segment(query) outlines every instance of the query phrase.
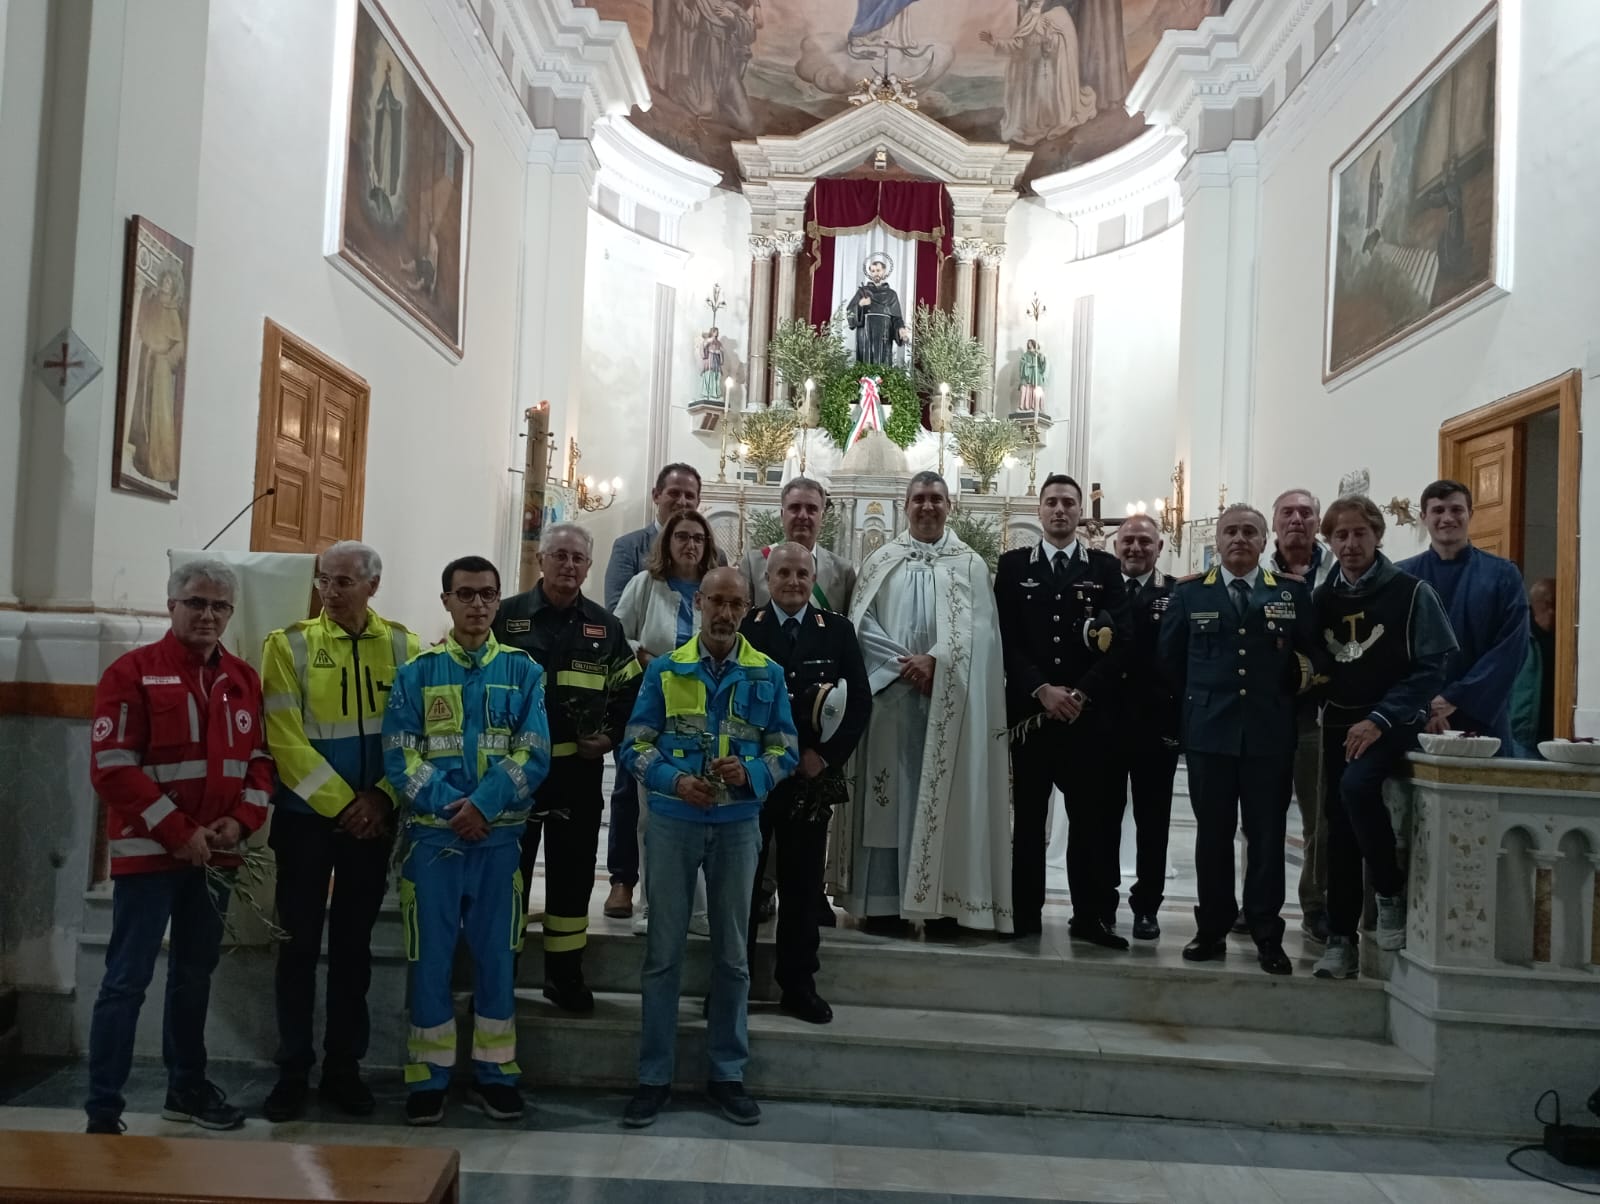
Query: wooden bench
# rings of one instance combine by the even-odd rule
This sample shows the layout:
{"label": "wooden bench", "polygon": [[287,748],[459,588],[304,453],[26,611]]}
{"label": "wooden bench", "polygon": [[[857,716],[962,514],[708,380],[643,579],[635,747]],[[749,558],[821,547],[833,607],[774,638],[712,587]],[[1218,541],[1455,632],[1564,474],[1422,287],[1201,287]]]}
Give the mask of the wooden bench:
{"label": "wooden bench", "polygon": [[163,1138],[43,1132],[0,1132],[0,1202],[93,1201],[153,1204],[200,1204],[211,1201],[238,1204],[278,1204],[285,1201],[336,1201],[351,1204],[458,1204],[459,1154],[451,1148],[318,1145],[198,1138]]}

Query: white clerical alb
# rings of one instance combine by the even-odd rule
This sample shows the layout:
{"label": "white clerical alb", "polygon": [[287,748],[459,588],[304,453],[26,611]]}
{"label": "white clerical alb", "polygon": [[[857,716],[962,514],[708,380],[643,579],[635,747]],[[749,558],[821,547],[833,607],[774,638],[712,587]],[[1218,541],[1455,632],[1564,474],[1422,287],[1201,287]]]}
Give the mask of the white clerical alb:
{"label": "white clerical alb", "polygon": [[[1005,744],[995,736],[1004,730],[1002,662],[996,614],[987,566],[970,548],[948,532],[936,543],[921,543],[904,534],[872,555],[864,567],[852,610],[875,698],[873,716],[856,761],[855,788],[845,815],[835,817],[832,878],[838,903],[856,916],[952,917],[971,928],[1011,932],[1009,776]],[[936,660],[931,698],[900,677],[900,658],[925,653]]]}

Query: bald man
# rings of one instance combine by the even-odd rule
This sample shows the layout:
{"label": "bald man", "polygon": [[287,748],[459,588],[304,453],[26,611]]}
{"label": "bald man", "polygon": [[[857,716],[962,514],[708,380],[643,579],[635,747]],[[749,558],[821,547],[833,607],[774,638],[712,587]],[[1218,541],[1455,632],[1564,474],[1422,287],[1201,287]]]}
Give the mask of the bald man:
{"label": "bald man", "polygon": [[738,630],[748,605],[749,585],[738,570],[718,567],[705,575],[695,598],[702,629],[674,652],[650,661],[620,750],[623,767],[645,788],[649,819],[644,851],[650,921],[643,969],[639,1085],[623,1116],[626,1126],[651,1125],[667,1099],[673,1079],[682,965],[697,874],[704,870],[712,955],[711,987],[707,1004],[708,1098],[728,1120],[741,1125],[757,1124],[761,1113],[741,1082],[748,1057],[747,1008],[749,978],[746,951],[751,890],[761,843],[760,814],[768,793],[795,770],[800,755],[783,669],[748,643]]}

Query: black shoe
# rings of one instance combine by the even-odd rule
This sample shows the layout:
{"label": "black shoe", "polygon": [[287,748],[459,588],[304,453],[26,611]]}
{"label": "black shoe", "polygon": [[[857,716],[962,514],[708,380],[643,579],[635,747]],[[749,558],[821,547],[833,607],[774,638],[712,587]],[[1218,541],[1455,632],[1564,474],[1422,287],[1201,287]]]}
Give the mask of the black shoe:
{"label": "black shoe", "polygon": [[1017,937],[1035,936],[1042,935],[1042,916],[1035,914],[1024,916],[1019,915],[1014,917],[1013,926],[1013,935]]}
{"label": "black shoe", "polygon": [[241,1128],[245,1120],[243,1111],[227,1103],[225,1094],[208,1080],[200,1087],[180,1094],[169,1089],[161,1115],[166,1120],[184,1123],[192,1123],[209,1130],[226,1131]]}
{"label": "black shoe", "polygon": [[127,1125],[118,1117],[102,1117],[90,1117],[84,1130],[86,1134],[119,1135],[125,1131]]}
{"label": "black shoe", "polygon": [[726,1119],[738,1125],[749,1126],[759,1123],[760,1109],[756,1102],[746,1091],[742,1082],[725,1081],[707,1083],[707,1097]]}
{"label": "black shoe", "polygon": [[431,1089],[408,1093],[406,1104],[406,1124],[413,1126],[425,1126],[438,1124],[444,1118],[446,1094],[443,1089]]}
{"label": "black shoe", "polygon": [[1273,975],[1292,975],[1293,967],[1281,944],[1276,941],[1258,946],[1258,961],[1264,971]]}
{"label": "black shoe", "polygon": [[1161,932],[1160,926],[1155,914],[1136,914],[1132,928],[1132,935],[1134,939],[1145,941],[1153,941],[1159,939]]}
{"label": "black shoe", "polygon": [[368,1116],[374,1112],[376,1102],[373,1094],[355,1067],[329,1072],[325,1066],[318,1085],[318,1095],[321,1100],[332,1105],[349,1116]]}
{"label": "black shoe", "polygon": [[825,894],[819,894],[816,903],[816,918],[819,927],[837,927],[837,917],[830,902]]}
{"label": "black shoe", "polygon": [[628,1127],[639,1128],[646,1127],[654,1123],[660,1110],[670,1097],[670,1085],[660,1085],[640,1084],[626,1106],[623,1118],[623,1124]]}
{"label": "black shoe", "polygon": [[1068,930],[1071,938],[1088,942],[1111,950],[1128,950],[1129,941],[1117,934],[1101,921],[1074,919],[1069,921]]}
{"label": "black shoe", "polygon": [[304,1115],[309,1091],[308,1080],[302,1075],[284,1074],[278,1080],[269,1094],[263,1106],[263,1115],[269,1122],[280,1123],[294,1120]]}
{"label": "black shoe", "polygon": [[505,1082],[485,1083],[478,1082],[469,1087],[466,1093],[465,1100],[467,1106],[495,1120],[519,1120],[524,1115],[525,1101],[514,1085]]}
{"label": "black shoe", "polygon": [[959,921],[954,917],[941,916],[925,919],[922,923],[925,936],[948,937],[957,935],[960,927]]}
{"label": "black shoe", "polygon": [[580,978],[566,981],[546,980],[543,989],[543,996],[554,1004],[560,1010],[574,1014],[587,1015],[593,1012],[595,1003],[593,993]]}
{"label": "black shoe", "polygon": [[1241,910],[1236,916],[1230,930],[1233,934],[1244,935],[1249,935],[1251,931],[1248,920]]}
{"label": "black shoe", "polygon": [[785,1013],[812,1024],[828,1024],[833,1018],[833,1012],[830,1005],[813,990],[801,992],[783,992],[780,999],[780,1009]]}
{"label": "black shoe", "polygon": [[1182,959],[1194,962],[1202,962],[1225,957],[1227,950],[1226,939],[1214,939],[1198,935],[1183,948]]}
{"label": "black shoe", "polygon": [[866,933],[878,935],[901,936],[906,934],[908,925],[900,916],[868,916],[860,919],[858,923],[859,930]]}

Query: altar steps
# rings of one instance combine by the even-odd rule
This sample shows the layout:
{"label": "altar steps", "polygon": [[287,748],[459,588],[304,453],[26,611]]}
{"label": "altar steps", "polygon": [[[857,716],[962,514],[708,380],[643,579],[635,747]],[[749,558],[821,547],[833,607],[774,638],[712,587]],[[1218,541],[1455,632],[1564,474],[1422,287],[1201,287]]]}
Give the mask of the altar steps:
{"label": "altar steps", "polygon": [[[945,943],[875,937],[842,928],[825,936],[817,988],[835,1009],[831,1025],[811,1026],[778,1011],[770,984],[771,944],[763,940],[757,956],[757,1001],[751,1005],[749,1084],[756,1096],[961,1107],[982,1110],[1069,1110],[1299,1127],[1428,1128],[1432,1073],[1388,1044],[1385,993],[1376,981],[1326,982],[1311,978],[1309,951],[1291,938],[1296,975],[1277,979],[1258,970],[1248,939],[1233,937],[1227,961],[1193,966],[1178,955],[1189,934],[1169,932],[1159,945],[1121,954],[1075,945],[1051,924],[1043,938],[1007,943],[967,934]],[[589,1018],[561,1014],[538,993],[543,971],[532,933],[519,972],[519,1060],[533,1085],[630,1089],[636,1082],[643,938],[603,931],[592,936],[584,967],[598,1005]],[[678,1046],[679,1087],[700,1090],[705,1074],[705,1024],[700,1011],[709,976],[709,941],[691,936],[684,971]]]}
{"label": "altar steps", "polygon": [[[1383,1041],[1360,1037],[1296,1036],[1243,1029],[839,1004],[831,1025],[811,1026],[758,1002],[749,1011],[750,1058],[745,1081],[757,1097],[956,1107],[989,1111],[1060,1110],[1295,1127],[1427,1128],[1431,1073]],[[519,991],[518,1057],[536,1097],[539,1086],[631,1089],[636,1082],[640,1000],[636,994],[600,993],[593,1016],[577,1018],[559,1013],[533,991]],[[699,997],[685,997],[680,1010],[676,1087],[697,1092],[705,1085],[705,1027]]]}

